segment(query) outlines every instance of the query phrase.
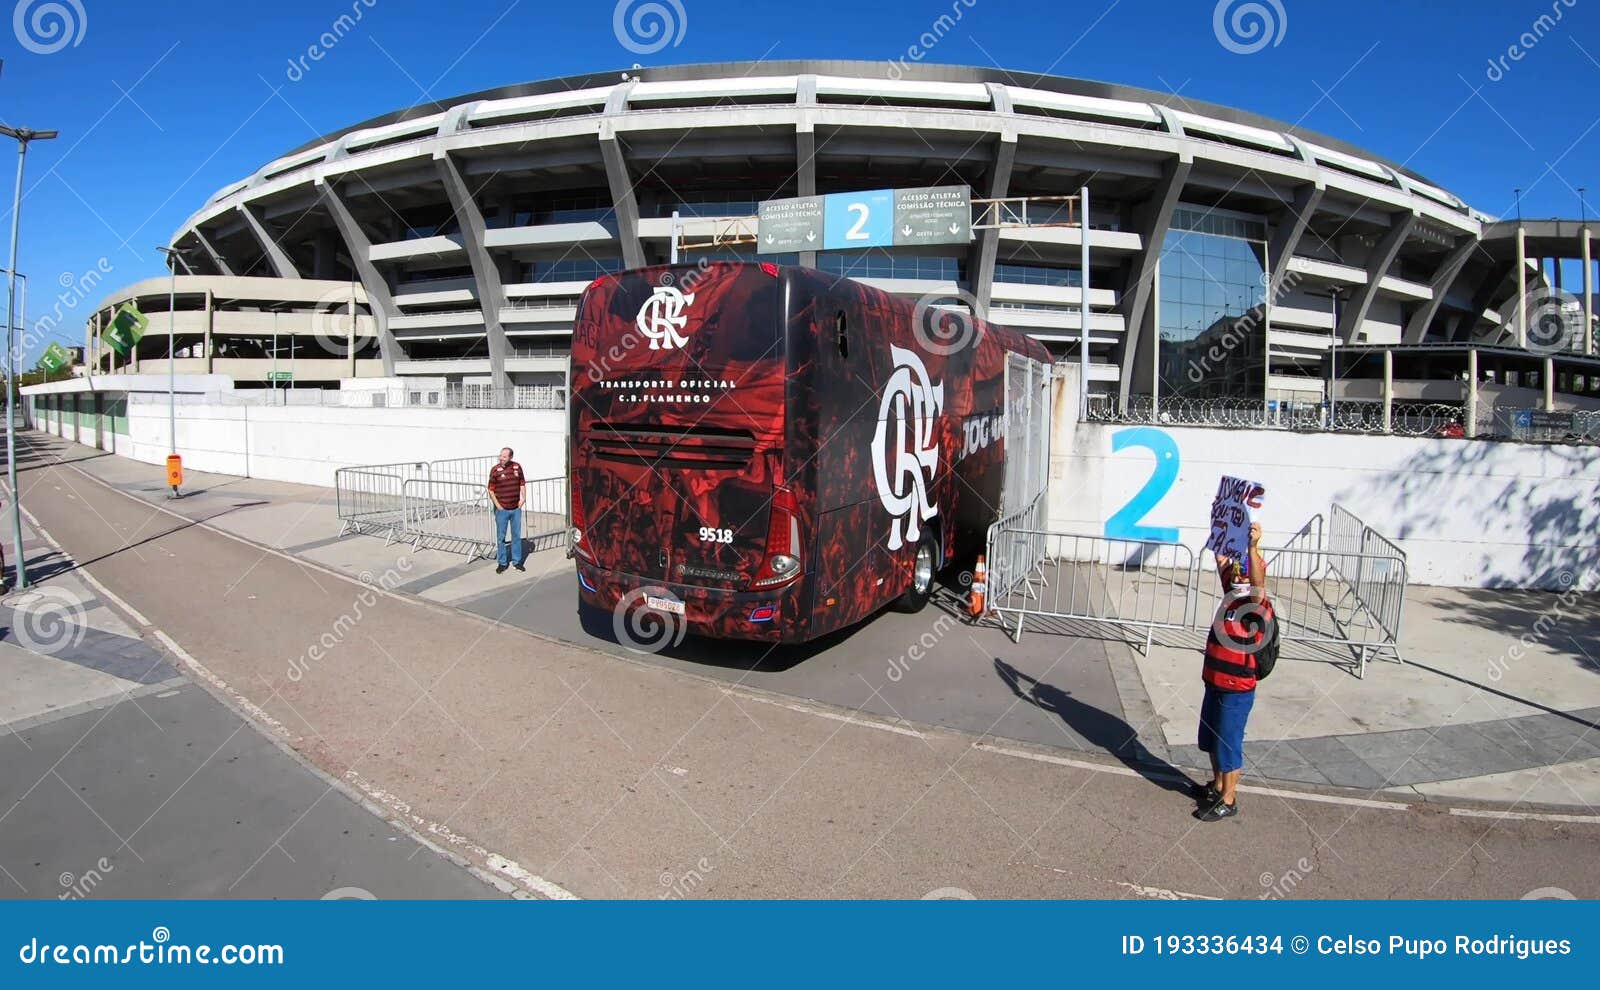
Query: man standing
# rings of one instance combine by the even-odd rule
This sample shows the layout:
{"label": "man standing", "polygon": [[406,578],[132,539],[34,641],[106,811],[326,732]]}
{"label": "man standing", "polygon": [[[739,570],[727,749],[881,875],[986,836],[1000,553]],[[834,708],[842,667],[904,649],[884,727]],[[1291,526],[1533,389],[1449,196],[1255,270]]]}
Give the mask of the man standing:
{"label": "man standing", "polygon": [[501,448],[497,462],[490,470],[487,489],[494,510],[497,556],[496,574],[504,573],[508,565],[507,544],[509,529],[510,563],[519,571],[525,571],[521,519],[525,496],[525,479],[522,468],[513,458],[512,448]]}

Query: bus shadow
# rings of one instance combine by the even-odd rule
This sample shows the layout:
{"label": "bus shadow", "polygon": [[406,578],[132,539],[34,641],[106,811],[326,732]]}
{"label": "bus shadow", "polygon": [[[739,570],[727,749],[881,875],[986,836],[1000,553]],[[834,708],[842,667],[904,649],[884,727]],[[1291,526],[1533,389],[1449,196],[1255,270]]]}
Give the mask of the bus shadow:
{"label": "bus shadow", "polygon": [[626,641],[618,635],[618,625],[611,612],[594,609],[580,603],[578,609],[580,623],[585,633],[621,650],[641,656],[654,656],[718,669],[767,673],[781,673],[842,644],[875,619],[875,615],[855,624],[806,643],[788,645],[713,639],[687,634],[678,643],[660,643],[665,626],[644,625],[621,630],[632,641]]}

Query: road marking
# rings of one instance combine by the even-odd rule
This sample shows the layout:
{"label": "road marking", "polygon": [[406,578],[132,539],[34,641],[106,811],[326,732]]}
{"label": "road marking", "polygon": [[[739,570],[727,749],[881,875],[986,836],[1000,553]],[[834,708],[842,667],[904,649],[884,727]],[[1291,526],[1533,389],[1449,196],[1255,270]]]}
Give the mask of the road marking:
{"label": "road marking", "polygon": [[[1283,798],[1380,810],[1404,811],[1413,809],[1413,805],[1401,802],[1387,801],[1282,789],[1257,785],[1240,784],[1238,790],[1242,792]],[[1022,750],[975,741],[974,748],[1007,756],[1087,770],[1095,772],[1134,777],[1147,776],[1125,766],[1116,766]],[[1155,774],[1166,779],[1180,779],[1171,775]]]}
{"label": "road marking", "polygon": [[724,694],[754,702],[776,706],[800,713],[829,719],[867,728],[923,739],[925,735],[921,732],[904,726],[857,716],[833,712],[775,698],[767,697],[723,687],[718,688]]}
{"label": "road marking", "polygon": [[1582,824],[1600,824],[1600,816],[1592,815],[1570,815],[1566,814],[1510,811],[1498,811],[1490,809],[1482,809],[1451,807],[1447,811],[1452,816],[1472,818],[1512,819],[1516,820]]}
{"label": "road marking", "polygon": [[[403,817],[408,829],[440,837],[478,857],[489,869],[546,898],[561,900],[576,900],[577,896],[559,885],[530,872],[516,862],[473,843],[443,825],[414,814],[406,804],[394,796],[367,783],[352,770],[345,775],[362,792]],[[290,745],[297,739],[286,725],[239,692],[191,655],[170,636],[81,567],[75,571],[100,593],[130,614],[198,677],[210,685],[250,718],[260,728],[269,729]],[[23,508],[31,526],[64,557],[71,558],[28,510]],[[267,550],[298,564],[305,562],[239,538],[234,539],[255,549]],[[143,505],[160,508],[133,496],[126,496]],[[232,536],[201,523],[202,527],[221,535]],[[81,474],[95,481],[100,480],[74,467]],[[101,482],[110,492],[118,490]],[[178,692],[172,691],[159,696],[168,697]],[[329,571],[336,576],[354,579]]]}
{"label": "road marking", "polygon": [[[376,585],[370,585],[334,568],[240,536],[122,490],[72,464],[61,462],[55,467],[67,467],[110,492],[260,552],[270,554],[296,566],[311,568],[399,602],[432,608],[468,618],[484,617],[416,596],[397,593]],[[717,686],[724,694],[858,726],[923,739],[927,736],[915,729]],[[1399,802],[1241,784],[1238,789],[1242,792],[1317,803],[1390,811],[1409,811],[1421,806]],[[1130,768],[1028,751],[974,741],[973,747],[997,754],[1119,776],[1136,777],[1145,776]],[[1600,824],[1600,816],[1569,815],[1502,811],[1442,806],[1452,816],[1502,818],[1584,824]],[[616,659],[614,655],[484,618],[494,626],[530,634],[542,640]],[[79,570],[98,590],[149,626],[149,621],[85,572]],[[23,511],[40,533],[45,532],[25,507]],[[157,629],[156,634],[169,644],[171,640]],[[711,684],[708,678],[687,675]],[[203,670],[191,657],[185,660]],[[511,868],[522,869],[506,859]]]}
{"label": "road marking", "polygon": [[1123,881],[1106,880],[1087,874],[1042,864],[1013,863],[1012,866],[1028,866],[1097,883],[1120,887],[1141,897],[1157,900],[1193,900],[1216,901],[1222,898]]}

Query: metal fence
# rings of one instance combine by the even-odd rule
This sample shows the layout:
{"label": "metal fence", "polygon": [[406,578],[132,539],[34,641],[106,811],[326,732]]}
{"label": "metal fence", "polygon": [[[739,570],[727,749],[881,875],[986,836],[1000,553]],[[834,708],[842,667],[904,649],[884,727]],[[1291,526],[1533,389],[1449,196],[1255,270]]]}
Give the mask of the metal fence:
{"label": "metal fence", "polygon": [[337,389],[321,387],[238,389],[219,393],[219,402],[230,405],[271,406],[334,406],[368,408],[498,409],[565,409],[566,388],[554,385],[522,385],[498,389],[488,385],[420,385]]}
{"label": "metal fence", "polygon": [[[1050,531],[1036,524],[1037,515],[1002,521],[989,529],[989,610],[1017,641],[1027,627],[1053,632],[1080,633],[1083,626],[1108,626],[1133,636],[1126,641],[1148,653],[1160,631],[1164,644],[1201,649],[1207,631],[1223,608],[1225,592],[1209,551],[1195,552],[1181,544],[1099,537]],[[1402,662],[1398,638],[1406,585],[1406,556],[1398,547],[1337,504],[1326,521],[1317,514],[1281,547],[1263,549],[1268,565],[1270,595],[1283,644],[1298,644],[1317,657],[1348,663],[1361,678],[1371,657],[1386,655]]]}
{"label": "metal fence", "polygon": [[[336,496],[342,536],[355,533],[384,536],[386,543],[410,543],[414,549],[433,548],[479,557],[495,556],[497,543],[494,515],[487,490],[487,475],[497,457],[486,456],[411,463],[352,467],[336,470]],[[528,480],[524,492],[522,531],[525,544],[534,551],[561,546],[567,530],[567,485],[564,476]]]}

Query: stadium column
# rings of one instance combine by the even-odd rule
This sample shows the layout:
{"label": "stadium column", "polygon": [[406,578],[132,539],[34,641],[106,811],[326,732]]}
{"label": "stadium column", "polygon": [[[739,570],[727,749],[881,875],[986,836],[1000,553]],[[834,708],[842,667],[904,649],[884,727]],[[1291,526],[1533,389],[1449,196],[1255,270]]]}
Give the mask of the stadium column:
{"label": "stadium column", "polygon": [[493,387],[498,390],[509,389],[512,385],[505,366],[509,349],[499,313],[504,303],[504,292],[499,272],[486,247],[485,238],[486,226],[475,196],[447,151],[437,151],[434,158],[434,163],[451,205],[475,281],[487,338]]}
{"label": "stadium column", "polygon": [[1583,308],[1583,354],[1592,356],[1595,346],[1593,296],[1593,261],[1591,229],[1586,223],[1580,232],[1581,242]]}
{"label": "stadium column", "polygon": [[[987,83],[993,110],[1002,121],[996,138],[992,162],[985,178],[984,199],[999,200],[1008,195],[1017,144],[1016,130],[1010,123],[1012,108],[1009,93],[1002,85]],[[974,231],[975,238],[969,251],[968,264],[968,280],[978,317],[985,319],[991,302],[993,277],[997,258],[999,231],[998,224],[999,210],[992,205],[985,218],[996,225]],[[1087,305],[1087,288],[1081,288],[1080,305]],[[1087,224],[1080,226],[1080,236],[1087,236]]]}
{"label": "stadium column", "polygon": [[384,376],[393,376],[399,349],[390,329],[390,319],[398,312],[385,278],[370,259],[371,243],[332,184],[321,176],[314,180],[317,192],[344,241],[353,267],[364,288],[376,327]]}
{"label": "stadium column", "polygon": [[[1471,340],[1474,335],[1477,325],[1483,318],[1484,311],[1489,307],[1513,273],[1515,267],[1509,263],[1503,263],[1491,271],[1489,276],[1479,281],[1477,290],[1471,299],[1466,317],[1460,322],[1455,333],[1451,334],[1451,340],[1462,339]],[[1500,329],[1504,329],[1503,322]]]}
{"label": "stadium column", "polygon": [[[802,74],[797,78],[796,101],[797,108],[796,123],[796,196],[802,198],[816,196],[815,135],[813,109],[816,105],[816,76],[812,74]],[[799,265],[815,269],[817,261],[817,251],[799,251]]]}
{"label": "stadium column", "polygon": [[213,359],[213,341],[215,310],[214,293],[208,288],[204,295],[204,332],[202,353],[204,372],[208,374],[212,373],[214,364]]}
{"label": "stadium column", "polygon": [[1153,325],[1151,302],[1158,265],[1166,235],[1193,164],[1192,154],[1185,152],[1165,162],[1162,168],[1162,176],[1148,198],[1135,209],[1133,221],[1143,247],[1131,263],[1119,304],[1125,325],[1120,372],[1119,409],[1127,410],[1130,387],[1136,377],[1143,381],[1149,377],[1148,369],[1156,362],[1157,329]]}
{"label": "stadium column", "polygon": [[1430,283],[1431,297],[1413,313],[1404,330],[1403,341],[1408,344],[1422,343],[1441,306],[1446,295],[1478,243],[1477,235],[1467,235],[1462,238],[1445,257],[1435,271]]}
{"label": "stadium column", "polygon": [[218,274],[226,276],[231,276],[235,274],[228,263],[215,248],[210,241],[197,225],[191,231]]}
{"label": "stadium column", "polygon": [[1364,322],[1378,293],[1382,280],[1387,274],[1416,220],[1415,212],[1391,214],[1389,229],[1373,248],[1367,262],[1365,284],[1357,288],[1343,312],[1337,329],[1342,344],[1352,343]]}
{"label": "stadium column", "polygon": [[1268,298],[1275,306],[1279,297],[1288,266],[1325,192],[1325,184],[1320,180],[1298,187],[1286,213],[1280,218],[1273,235],[1269,241],[1267,253],[1271,267],[1268,285]]}
{"label": "stadium column", "polygon": [[300,278],[299,273],[287,253],[270,234],[263,222],[254,209],[247,204],[241,203],[237,209],[254,235],[279,278]]}
{"label": "stadium column", "polygon": [[598,134],[602,159],[613,204],[613,211],[624,265],[629,269],[641,267],[646,263],[639,235],[639,214],[637,200],[620,142],[615,132],[615,121],[627,108],[628,97],[636,82],[632,80],[614,87],[607,99]]}

